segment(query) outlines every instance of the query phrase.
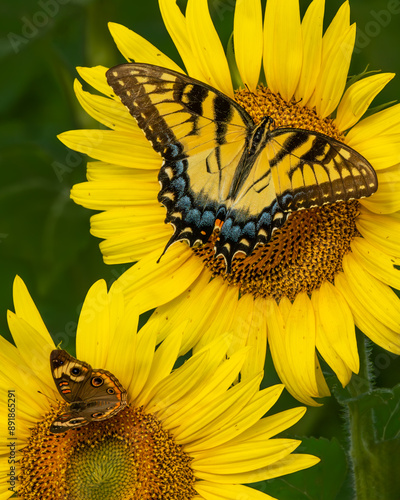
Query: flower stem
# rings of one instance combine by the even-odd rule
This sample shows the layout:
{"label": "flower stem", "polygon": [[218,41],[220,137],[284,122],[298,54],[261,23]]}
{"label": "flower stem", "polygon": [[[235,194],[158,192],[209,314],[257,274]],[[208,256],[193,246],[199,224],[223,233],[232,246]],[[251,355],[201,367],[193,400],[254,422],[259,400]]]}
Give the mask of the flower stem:
{"label": "flower stem", "polygon": [[347,415],[350,440],[350,448],[348,452],[353,475],[355,494],[354,499],[359,500],[393,500],[392,482],[390,476],[390,467],[387,467],[387,462],[391,459],[387,455],[387,451],[376,438],[376,432],[373,411],[373,405],[368,405],[368,400],[373,390],[374,377],[370,360],[370,349],[365,338],[362,334],[359,338],[358,347],[360,358],[360,371],[358,375],[353,375],[352,379],[347,388],[350,396],[346,403],[348,410]]}

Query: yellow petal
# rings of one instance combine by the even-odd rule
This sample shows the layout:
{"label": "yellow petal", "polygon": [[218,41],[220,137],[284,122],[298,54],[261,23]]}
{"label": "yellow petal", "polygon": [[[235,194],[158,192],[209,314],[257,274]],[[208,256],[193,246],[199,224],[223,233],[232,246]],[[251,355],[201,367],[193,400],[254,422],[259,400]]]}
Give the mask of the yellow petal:
{"label": "yellow petal", "polygon": [[104,210],[109,208],[113,208],[127,206],[142,206],[148,204],[154,206],[157,198],[157,186],[152,184],[143,184],[139,186],[133,182],[112,181],[104,182],[97,181],[95,182],[87,182],[74,185],[71,193],[71,197],[76,203],[95,210]]}
{"label": "yellow petal", "polygon": [[268,86],[272,92],[281,94],[283,98],[289,101],[293,96],[299,80],[302,66],[303,50],[303,44],[298,0],[287,0],[283,2],[279,0],[268,0],[266,7],[264,25],[264,70]]}
{"label": "yellow petal", "polygon": [[198,63],[192,50],[188,36],[186,20],[180,9],[176,4],[176,0],[159,0],[159,6],[164,23],[180,55],[189,75],[193,77],[201,80],[202,74]]}
{"label": "yellow petal", "polygon": [[346,136],[346,143],[357,150],[357,147],[380,135],[387,134],[396,134],[400,132],[400,104],[395,105],[390,107],[372,115],[362,120],[353,127],[351,129]]}
{"label": "yellow petal", "polygon": [[183,73],[182,69],[170,58],[144,38],[136,33],[130,30],[124,26],[119,24],[110,22],[108,25],[110,32],[119,50],[128,61],[134,61],[138,63],[144,63],[156,65]]}
{"label": "yellow petal", "polygon": [[391,214],[400,210],[400,199],[399,195],[400,189],[400,163],[394,166],[394,167],[377,172],[378,182],[378,190],[373,196],[360,200],[361,204],[368,209],[368,210],[377,214]]}
{"label": "yellow petal", "polygon": [[321,354],[338,376],[344,386],[348,383],[350,375],[348,369],[343,370],[342,361],[353,372],[358,373],[359,369],[359,362],[354,322],[352,314],[346,301],[330,282],[324,282],[319,289],[312,292],[312,301],[317,318],[317,322],[320,326],[317,332],[316,344],[318,349]]}
{"label": "yellow petal", "polygon": [[[76,348],[77,358],[87,362],[96,368],[102,367],[106,364],[109,339],[110,335],[110,300],[107,291],[107,286],[105,280],[99,280],[92,285],[85,298],[79,318],[77,329],[76,342]],[[98,346],[102,346],[101,350]]]}
{"label": "yellow petal", "polygon": [[319,396],[316,380],[314,364],[315,356],[315,314],[311,302],[305,293],[299,293],[295,299],[286,324],[286,347],[288,350],[288,362],[293,365],[293,370],[298,381],[298,385],[302,392],[311,396],[315,397]]}
{"label": "yellow petal", "polygon": [[188,33],[191,41],[191,47],[195,58],[200,69],[201,77],[196,77],[221,91],[227,95],[233,98],[233,89],[229,66],[221,42],[212,22],[208,7],[207,0],[189,0],[187,5],[186,16]]}
{"label": "yellow petal", "polygon": [[399,214],[385,215],[376,215],[363,208],[357,220],[357,228],[363,237],[368,241],[382,250],[389,255],[398,256],[400,255],[400,218]]}
{"label": "yellow petal", "polygon": [[136,297],[139,304],[139,308],[140,312],[147,311],[172,300],[183,292],[193,283],[203,270],[202,263],[185,244],[178,242],[171,246],[158,263],[160,256],[159,251],[151,252],[138,263],[127,270],[124,274],[120,276],[119,281],[123,289],[127,300]]}
{"label": "yellow petal", "polygon": [[400,270],[394,266],[400,266],[400,258],[391,257],[383,252],[363,238],[355,238],[352,242],[351,246],[353,254],[356,258],[368,272],[383,282],[396,289],[400,289]]}
{"label": "yellow petal", "polygon": [[118,165],[135,168],[152,169],[160,168],[161,164],[160,156],[152,149],[150,143],[141,142],[136,144],[135,136],[129,132],[105,130],[78,130],[65,132],[57,136],[66,146],[74,150],[88,155],[93,158]]}
{"label": "yellow petal", "polygon": [[234,36],[234,42],[235,58],[243,83],[247,84],[251,91],[255,91],[258,84],[261,66],[263,45],[262,20],[262,12],[260,0],[247,0],[237,2],[235,7],[234,28],[233,34]]}
{"label": "yellow petal", "polygon": [[346,91],[338,107],[335,122],[340,131],[346,130],[359,121],[368,108],[374,98],[386,85],[395,75],[394,73],[383,73],[364,78],[350,86]]}
{"label": "yellow petal", "polygon": [[370,338],[373,342],[387,350],[400,355],[400,335],[389,328],[381,322],[379,318],[372,314],[368,307],[368,304],[364,304],[359,298],[358,292],[351,286],[346,278],[345,274],[342,272],[335,275],[335,285],[346,299],[352,311],[356,324],[361,331]]}
{"label": "yellow petal", "polygon": [[183,337],[180,355],[184,354],[195,345],[200,346],[206,344],[199,342],[205,337],[212,338],[230,330],[238,302],[237,290],[233,287],[227,287],[222,278],[218,277],[210,281],[211,277],[210,273],[203,269],[196,280],[180,295],[164,306],[158,307],[148,322],[156,322],[159,333],[158,342],[162,340],[175,330],[182,321],[188,321],[188,326]]}
{"label": "yellow petal", "polygon": [[79,102],[85,111],[97,121],[112,129],[125,131],[129,132],[138,130],[138,126],[135,120],[129,113],[123,104],[119,101],[92,94],[88,92],[83,91],[82,86],[78,80],[75,80],[74,85],[74,90]]}
{"label": "yellow petal", "polygon": [[13,285],[13,299],[16,315],[30,324],[43,338],[46,343],[52,343],[51,337],[35,304],[32,299],[26,286],[22,279],[18,276],[16,276]]}
{"label": "yellow petal", "polygon": [[109,163],[95,160],[87,162],[87,180],[92,181],[111,181],[126,178],[128,178],[136,183],[149,185],[150,183],[154,183],[157,179],[159,168],[152,170],[137,169],[129,167],[123,167]]}
{"label": "yellow petal", "polygon": [[388,134],[365,138],[362,142],[355,144],[354,141],[345,142],[368,160],[376,171],[379,171],[393,166],[399,163],[400,155],[400,133]]}
{"label": "yellow petal", "polygon": [[249,346],[250,348],[246,361],[241,372],[242,379],[251,378],[257,373],[264,368],[265,360],[267,338],[266,315],[265,299],[261,298],[254,299],[251,294],[246,294],[240,298],[235,315],[236,319],[232,324],[233,338],[231,349],[234,353],[240,346]]}
{"label": "yellow petal", "polygon": [[81,78],[85,81],[95,89],[101,93],[107,96],[111,96],[117,99],[112,89],[108,84],[106,77],[106,73],[109,68],[102,66],[98,66],[89,68],[85,67],[78,67],[76,68]]}
{"label": "yellow petal", "polygon": [[313,93],[316,85],[321,66],[322,52],[322,35],[325,0],[314,0],[309,6],[305,14],[301,24],[303,44],[303,59],[301,72],[299,82],[295,94],[296,98],[301,106],[305,106]]}
{"label": "yellow petal", "polygon": [[34,373],[41,382],[47,386],[44,390],[44,394],[48,394],[48,390],[54,388],[54,384],[49,367],[50,352],[55,348],[54,342],[49,338],[46,342],[41,334],[39,333],[26,321],[17,317],[14,313],[8,310],[7,318],[8,324],[19,353],[25,365]]}
{"label": "yellow petal", "polygon": [[[311,359],[311,364],[307,369],[305,381],[302,373],[299,380],[299,370],[294,365],[293,357],[296,347],[289,345],[290,341],[285,324],[291,314],[292,307],[288,299],[282,299],[279,308],[274,300],[271,299],[266,301],[266,305],[268,332],[268,339],[275,368],[281,380],[285,385],[287,389],[296,399],[310,405],[314,406],[318,405],[311,397],[317,390],[317,384],[316,380],[311,382],[312,388],[312,394],[309,393],[308,387],[304,390],[304,386],[308,386],[308,380],[311,367],[314,372],[315,344],[315,325],[311,325],[311,336],[308,331],[305,339],[302,332],[296,331],[303,341],[305,345],[308,345],[310,340],[314,341],[313,352],[313,357],[308,352],[308,358]],[[287,317],[283,318],[282,311],[285,307],[288,312]],[[293,329],[294,324],[292,319],[291,334],[295,333]],[[296,345],[299,342],[297,338]],[[303,367],[304,361],[301,364]]]}
{"label": "yellow petal", "polygon": [[393,290],[371,275],[359,264],[352,254],[347,254],[343,260],[343,269],[349,284],[357,295],[358,299],[364,306],[367,309],[384,324],[395,332],[400,333],[400,300]]}
{"label": "yellow petal", "polygon": [[204,499],[205,500],[237,500],[241,499],[252,500],[275,500],[277,499],[255,489],[238,484],[220,484],[216,483],[214,477],[211,482],[205,481],[196,481],[194,486],[200,497],[196,498],[196,500]]}
{"label": "yellow petal", "polygon": [[316,90],[308,106],[315,105],[319,117],[324,118],[330,115],[336,108],[342,96],[345,87],[355,40],[356,28],[353,24],[339,39],[335,40],[333,45],[328,45],[325,41],[325,34],[323,45],[323,56],[321,69]]}

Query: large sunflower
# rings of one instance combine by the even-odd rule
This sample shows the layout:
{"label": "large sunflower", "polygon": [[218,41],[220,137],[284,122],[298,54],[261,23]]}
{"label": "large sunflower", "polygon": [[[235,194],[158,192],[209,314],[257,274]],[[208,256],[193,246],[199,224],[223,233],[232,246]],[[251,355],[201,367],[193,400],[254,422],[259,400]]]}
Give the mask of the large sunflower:
{"label": "large sunflower", "polygon": [[[393,74],[378,74],[361,78],[345,90],[349,66],[355,40],[355,24],[351,25],[349,4],[345,1],[323,35],[324,0],[313,0],[301,21],[298,0],[268,0],[263,24],[260,0],[250,0],[236,4],[233,36],[235,61],[233,73],[240,89],[233,88],[230,66],[210,17],[206,0],[189,0],[185,16],[173,0],[158,0],[164,22],[180,54],[188,75],[215,87],[241,104],[257,123],[264,114],[273,117],[276,127],[295,127],[323,133],[344,142],[366,158],[377,172],[379,188],[372,197],[295,212],[267,245],[257,247],[249,257],[234,260],[230,274],[212,255],[212,244],[194,250],[183,243],[174,245],[157,262],[173,232],[171,226],[164,223],[165,210],[157,201],[159,186],[157,177],[162,161],[126,109],[107,85],[104,67],[78,68],[81,77],[106,97],[85,92],[79,82],[74,83],[77,96],[85,111],[112,130],[81,130],[64,133],[59,137],[67,146],[101,160],[88,163],[88,182],[73,186],[72,197],[76,203],[101,212],[91,218],[91,233],[105,240],[99,245],[108,264],[139,261],[119,279],[128,297],[140,291],[142,310],[158,307],[150,321],[157,321],[161,341],[186,317],[194,327],[183,337],[182,352],[197,344],[199,348],[211,339],[204,333],[204,327],[216,321],[222,330],[234,330],[232,350],[246,344],[256,346],[242,370],[249,376],[263,366],[267,337],[277,372],[288,389],[297,399],[315,405],[313,398],[329,394],[317,357],[316,349],[334,371],[343,385],[360,369],[355,334],[355,324],[373,341],[389,351],[400,353],[400,311],[398,298],[390,287],[400,288],[400,275],[396,267],[400,262],[400,162],[400,104],[362,118],[373,99],[392,78]],[[146,40],[123,26],[110,23],[110,30],[120,51],[129,61],[144,62],[183,72],[179,66]],[[263,65],[267,87],[260,83],[260,72]]]}
{"label": "large sunflower", "polygon": [[270,439],[275,435],[298,421],[305,412],[305,408],[297,408],[261,418],[275,403],[283,388],[281,384],[259,391],[260,374],[234,385],[249,349],[242,350],[225,360],[228,341],[222,336],[198,352],[179,368],[172,370],[179,352],[183,328],[177,330],[155,350],[157,331],[146,326],[137,333],[138,311],[135,303],[126,304],[116,285],[108,292],[104,281],[96,282],[87,294],[80,316],[76,340],[77,357],[95,367],[106,369],[116,376],[127,392],[127,405],[113,417],[60,433],[50,433],[50,426],[65,409],[65,403],[60,401],[50,369],[49,356],[55,346],[22,280],[17,277],[14,284],[15,313],[9,312],[9,323],[16,347],[0,336],[0,385],[3,396],[1,409],[0,497],[6,499],[16,491],[22,499],[126,500],[139,498],[188,499],[233,499],[242,496],[256,499],[273,498],[241,484],[272,478],[309,467],[319,461],[315,456],[290,453],[301,443],[291,439]]}

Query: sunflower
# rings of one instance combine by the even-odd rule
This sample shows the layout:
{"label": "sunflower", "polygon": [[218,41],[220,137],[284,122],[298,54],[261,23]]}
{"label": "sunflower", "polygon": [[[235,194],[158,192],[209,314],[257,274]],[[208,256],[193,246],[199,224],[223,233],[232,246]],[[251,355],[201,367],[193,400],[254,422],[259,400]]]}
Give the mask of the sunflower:
{"label": "sunflower", "polygon": [[[63,133],[59,138],[68,147],[87,154],[96,160],[88,163],[88,181],[74,186],[71,195],[76,203],[98,211],[91,219],[91,233],[104,240],[100,245],[106,264],[138,262],[119,279],[128,298],[141,291],[141,310],[157,308],[150,321],[157,322],[160,342],[185,318],[194,326],[184,334],[181,350],[201,349],[210,339],[204,332],[207,325],[217,323],[222,331],[233,330],[232,351],[245,345],[255,346],[242,371],[250,376],[263,367],[267,339],[277,373],[293,396],[308,404],[317,404],[313,398],[329,395],[329,390],[322,374],[318,356],[322,357],[345,386],[360,367],[355,332],[355,324],[375,343],[396,354],[400,353],[400,311],[398,298],[392,288],[400,288],[400,223],[400,140],[400,104],[363,117],[373,99],[395,75],[389,73],[365,75],[346,87],[348,70],[355,41],[355,25],[350,23],[349,2],[343,4],[323,34],[324,0],[313,0],[301,20],[298,0],[268,0],[263,20],[260,0],[237,2],[234,17],[234,57],[227,58],[211,19],[206,0],[189,0],[184,15],[173,0],[158,0],[164,23],[180,54],[188,75],[211,85],[237,101],[257,122],[265,115],[272,117],[276,127],[300,128],[322,133],[345,143],[366,158],[377,172],[378,191],[369,198],[326,205],[293,213],[268,244],[258,246],[249,257],[234,259],[230,273],[213,255],[213,243],[190,249],[185,243],[175,244],[159,259],[172,233],[171,225],[165,223],[165,210],[157,201],[159,186],[157,177],[162,161],[126,109],[107,85],[105,67],[78,68],[80,76],[102,95],[88,93],[75,81],[75,92],[84,110],[111,130],[82,130]],[[110,23],[110,31],[119,49],[128,61],[146,62],[184,73],[179,66],[144,38],[122,26]],[[262,64],[266,85],[262,82]]]}
{"label": "sunflower", "polygon": [[297,408],[261,418],[276,402],[283,388],[281,384],[259,391],[260,374],[234,385],[249,349],[242,349],[227,359],[226,352],[229,342],[225,336],[220,336],[174,371],[185,323],[155,350],[157,331],[146,326],[137,332],[138,304],[125,302],[117,283],[108,292],[104,281],[96,282],[89,291],[83,305],[77,329],[76,346],[78,358],[109,371],[120,381],[127,394],[127,404],[113,417],[60,433],[50,433],[50,426],[65,409],[65,402],[61,402],[50,370],[49,355],[55,347],[51,337],[22,280],[17,277],[14,283],[15,313],[9,312],[9,325],[16,347],[0,336],[0,381],[4,404],[1,408],[1,477],[0,498],[8,498],[16,491],[22,499],[101,499],[126,500],[140,498],[186,499],[237,498],[241,495],[251,498],[273,498],[241,484],[272,478],[309,467],[320,461],[315,456],[291,453],[301,441],[270,438],[298,421],[305,412],[305,408]]}

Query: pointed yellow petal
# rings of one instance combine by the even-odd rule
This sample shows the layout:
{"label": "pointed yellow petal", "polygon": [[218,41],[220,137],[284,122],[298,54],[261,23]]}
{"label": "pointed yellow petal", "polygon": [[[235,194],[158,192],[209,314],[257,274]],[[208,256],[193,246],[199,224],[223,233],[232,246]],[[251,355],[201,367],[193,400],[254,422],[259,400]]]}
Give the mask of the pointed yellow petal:
{"label": "pointed yellow petal", "polygon": [[322,35],[325,0],[314,0],[309,6],[305,14],[301,24],[303,44],[303,59],[300,77],[298,85],[296,89],[295,96],[301,106],[305,106],[313,93],[316,85],[321,66],[322,54]]}
{"label": "pointed yellow petal", "polygon": [[200,68],[201,75],[200,79],[221,91],[227,95],[233,98],[233,87],[229,67],[221,42],[212,22],[208,7],[207,0],[189,0],[187,6],[186,15],[188,32],[190,37],[193,54]]}
{"label": "pointed yellow petal", "polygon": [[324,118],[330,115],[336,108],[342,96],[345,87],[355,40],[356,28],[354,24],[338,39],[333,41],[333,46],[325,42],[326,35],[324,36],[323,49],[323,56],[320,74],[318,78],[318,84],[314,94],[309,103],[309,106],[315,105],[319,117]]}
{"label": "pointed yellow petal", "polygon": [[395,105],[390,107],[372,115],[362,120],[353,127],[351,129],[346,136],[346,143],[357,150],[357,147],[380,135],[393,134],[398,134],[400,131],[400,104]]}
{"label": "pointed yellow petal", "polygon": [[159,5],[165,26],[169,33],[180,55],[189,75],[200,80],[202,79],[202,75],[200,67],[194,55],[188,35],[186,20],[180,9],[176,4],[176,0],[159,0]]}
{"label": "pointed yellow petal", "polygon": [[[85,361],[96,368],[102,367],[106,365],[108,347],[110,334],[110,300],[107,291],[107,286],[105,280],[99,280],[92,285],[85,298],[79,318],[77,329],[76,342],[76,350],[77,358]],[[101,350],[98,346],[102,346]]]}
{"label": "pointed yellow petal", "polygon": [[[268,332],[268,340],[275,368],[281,380],[285,385],[288,391],[297,399],[305,403],[313,406],[318,405],[303,388],[304,384],[298,378],[298,371],[293,365],[292,355],[288,348],[288,339],[285,322],[290,315],[292,306],[287,299],[282,299],[279,308],[274,300],[271,299],[266,301],[266,305]],[[315,352],[312,361],[312,367],[314,363]],[[311,330],[315,330],[314,326]],[[315,350],[315,342],[314,344],[314,352]],[[284,313],[284,318],[282,312]]]}
{"label": "pointed yellow petal", "polygon": [[375,316],[368,308],[368,304],[364,304],[359,298],[358,292],[351,286],[346,278],[345,274],[342,272],[335,275],[335,285],[346,299],[352,311],[356,324],[361,331],[370,338],[373,342],[387,350],[400,355],[400,335],[389,328],[379,320],[381,319]]}
{"label": "pointed yellow petal", "polygon": [[400,198],[398,194],[400,191],[400,163],[394,166],[394,167],[377,172],[378,180],[378,191],[371,197],[360,200],[361,204],[369,210],[377,214],[391,214],[400,211]]}
{"label": "pointed yellow petal", "polygon": [[[328,282],[324,282],[319,289],[312,292],[312,302],[316,313],[317,321],[320,326],[317,331],[316,345],[321,354],[331,367],[337,374],[343,385],[349,382],[349,370],[343,370],[342,361],[346,364],[349,369],[356,373],[359,371],[359,362],[354,322],[351,311],[346,301],[333,285]],[[335,352],[339,358],[340,359],[336,359]]]}
{"label": "pointed yellow petal", "polygon": [[219,484],[214,481],[210,482],[206,481],[196,481],[194,487],[200,496],[198,500],[202,499],[207,500],[237,500],[241,499],[252,500],[275,500],[277,499],[255,489],[238,484]]}
{"label": "pointed yellow petal", "polygon": [[131,179],[140,184],[148,184],[152,182],[156,182],[158,174],[159,168],[152,170],[137,169],[129,167],[124,167],[113,164],[95,160],[87,162],[87,180],[92,181],[102,181],[106,180],[109,181],[121,179],[123,177]]}
{"label": "pointed yellow petal", "polygon": [[267,345],[267,327],[265,299],[261,298],[254,299],[250,293],[241,297],[238,303],[235,317],[239,320],[235,320],[232,325],[233,337],[233,343],[231,347],[233,351],[239,348],[239,345],[247,346],[251,347],[242,370],[241,375],[242,379],[251,378],[258,373],[264,368]]}
{"label": "pointed yellow petal", "polygon": [[272,92],[281,94],[283,98],[288,101],[292,98],[299,81],[302,66],[303,50],[303,44],[298,0],[287,0],[283,2],[279,0],[268,0],[266,7],[264,25],[264,70],[268,86]]}
{"label": "pointed yellow petal", "polygon": [[158,263],[161,254],[157,251],[150,253],[139,262],[126,271],[119,279],[121,285],[127,300],[136,297],[139,304],[139,308],[140,312],[148,311],[160,304],[163,304],[172,300],[183,292],[193,283],[203,270],[202,261],[195,256],[191,250],[185,245],[179,242],[171,246]]}
{"label": "pointed yellow petal", "polygon": [[248,86],[251,91],[255,91],[258,84],[261,66],[263,45],[262,16],[261,2],[257,0],[238,1],[235,8],[234,27],[233,36],[234,34],[234,45],[236,62],[243,82]]}
{"label": "pointed yellow petal", "polygon": [[[382,169],[386,169],[399,163],[400,155],[400,133],[388,134],[365,138],[361,143],[354,144],[354,140],[347,144],[366,158],[370,162],[374,169],[378,172]],[[379,181],[378,183],[378,189],[379,187]]]}
{"label": "pointed yellow petal", "polygon": [[148,169],[155,169],[160,168],[161,164],[160,156],[155,152],[147,141],[136,143],[135,136],[128,132],[121,131],[101,130],[89,130],[78,130],[65,132],[57,136],[66,146],[74,150],[88,155],[93,158],[123,166],[130,167]]}
{"label": "pointed yellow petal", "polygon": [[19,354],[28,368],[33,372],[42,383],[46,384],[48,388],[43,392],[48,395],[49,388],[53,390],[54,384],[49,368],[50,364],[50,353],[55,347],[54,343],[49,337],[46,342],[41,334],[40,334],[26,321],[17,317],[14,313],[8,310],[7,318],[9,327],[18,350]]}
{"label": "pointed yellow petal", "polygon": [[144,38],[120,24],[110,22],[108,25],[110,32],[119,50],[128,61],[134,61],[138,63],[146,63],[160,66],[183,73],[182,69],[171,59],[163,53],[157,48]]}
{"label": "pointed yellow petal", "polygon": [[383,73],[381,74],[373,75],[356,82],[347,89],[338,107],[335,122],[340,131],[346,130],[359,121],[368,108],[374,98],[386,85],[395,75],[394,73]]}
{"label": "pointed yellow petal", "polygon": [[74,90],[79,102],[85,111],[96,120],[108,127],[116,130],[120,130],[128,132],[137,130],[138,126],[134,118],[129,113],[124,105],[119,101],[92,94],[88,92],[83,91],[82,86],[78,80],[75,80],[74,85]]}
{"label": "pointed yellow petal", "polygon": [[155,183],[139,185],[129,180],[122,181],[86,182],[74,185],[71,194],[71,198],[78,204],[94,210],[103,210],[128,206],[135,207],[149,205],[154,206],[156,202],[159,186]]}
{"label": "pointed yellow petal", "polygon": [[363,267],[371,274],[381,281],[396,289],[400,289],[400,270],[394,266],[400,266],[400,258],[391,257],[377,248],[373,245],[363,238],[355,238],[352,242],[351,246],[353,254]]}
{"label": "pointed yellow petal", "polygon": [[347,254],[343,260],[343,269],[349,284],[357,296],[359,300],[364,306],[367,309],[384,324],[395,332],[400,333],[400,300],[393,290],[368,273],[357,261],[352,254]]}
{"label": "pointed yellow petal", "polygon": [[101,93],[107,96],[111,96],[117,99],[111,87],[107,84],[106,73],[109,68],[102,66],[90,67],[92,68],[84,67],[76,67],[77,71],[81,77],[86,82]]}
{"label": "pointed yellow petal", "polygon": [[360,215],[357,219],[357,228],[363,237],[368,241],[382,250],[389,255],[398,256],[400,255],[400,218],[399,214],[385,215],[379,215],[371,213],[364,208],[360,211]]}
{"label": "pointed yellow petal", "polygon": [[46,343],[52,343],[52,339],[34,302],[32,299],[26,286],[22,279],[17,275],[14,280],[13,289],[13,300],[16,314],[19,318],[23,319],[28,323],[41,335]]}

